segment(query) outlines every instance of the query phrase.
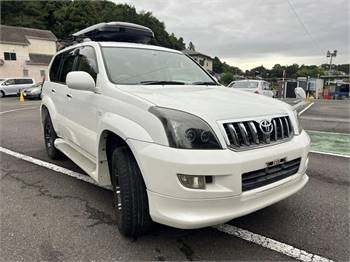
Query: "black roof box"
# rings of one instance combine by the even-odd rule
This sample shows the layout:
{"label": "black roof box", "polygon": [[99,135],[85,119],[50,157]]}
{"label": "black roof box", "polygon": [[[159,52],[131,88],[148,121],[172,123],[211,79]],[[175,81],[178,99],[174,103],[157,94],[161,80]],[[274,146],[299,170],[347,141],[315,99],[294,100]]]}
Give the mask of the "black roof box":
{"label": "black roof box", "polygon": [[131,23],[121,22],[110,22],[106,23],[100,23],[86,28],[71,35],[76,39],[81,39],[88,38],[93,41],[106,41],[121,42],[144,43],[148,43],[153,37],[154,39],[154,34],[152,30],[146,27],[139,25]]}

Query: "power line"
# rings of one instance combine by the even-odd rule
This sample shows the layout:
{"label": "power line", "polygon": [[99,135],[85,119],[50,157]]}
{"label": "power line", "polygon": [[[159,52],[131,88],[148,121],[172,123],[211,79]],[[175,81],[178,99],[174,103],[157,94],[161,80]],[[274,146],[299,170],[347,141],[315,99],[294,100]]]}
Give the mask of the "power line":
{"label": "power line", "polygon": [[290,0],[286,0],[288,3],[291,9],[296,17],[298,21],[302,26],[305,32],[309,37],[312,41],[315,46],[315,47],[319,49],[321,54],[323,54],[322,48],[319,45],[315,40],[309,31],[304,23],[299,16],[295,9]]}

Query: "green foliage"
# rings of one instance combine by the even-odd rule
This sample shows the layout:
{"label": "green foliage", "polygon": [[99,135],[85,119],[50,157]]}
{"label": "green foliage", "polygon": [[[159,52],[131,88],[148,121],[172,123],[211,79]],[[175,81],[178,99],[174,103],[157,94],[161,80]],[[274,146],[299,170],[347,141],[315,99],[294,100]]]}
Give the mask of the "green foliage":
{"label": "green foliage", "polygon": [[256,67],[250,70],[247,70],[246,72],[246,76],[253,77],[257,76],[265,78],[268,78],[270,75],[270,70],[266,69],[263,65]]}
{"label": "green foliage", "polygon": [[[333,63],[332,68],[332,70],[336,71],[332,73],[339,74],[343,74],[341,73],[350,74],[350,64],[342,64],[334,65]],[[330,70],[329,69],[329,64],[322,64],[321,67],[326,71]]]}
{"label": "green foliage", "polygon": [[195,51],[195,47],[193,43],[191,42],[189,42],[188,46],[188,50]]}
{"label": "green foliage", "polygon": [[148,27],[152,29],[155,35],[154,44],[174,49],[181,50],[185,48],[185,44],[182,37],[178,38],[173,34],[169,34],[165,29],[164,23],[155,18],[151,12],[145,12],[137,13],[135,7],[125,4],[117,4],[107,1],[74,1],[64,0],[62,1],[1,1],[1,24],[27,27],[51,30],[58,38],[64,38],[72,33],[97,23],[115,21],[125,21],[140,24]]}
{"label": "green foliage", "polygon": [[318,77],[325,74],[325,70],[321,67],[315,65],[305,66],[307,65],[302,65],[298,70],[296,73],[296,74],[298,77],[301,76],[308,77],[306,76],[313,77]]}
{"label": "green foliage", "polygon": [[220,78],[219,82],[225,86],[226,86],[231,82],[234,80],[233,74],[228,72],[224,73],[223,73]]}
{"label": "green foliage", "polygon": [[213,70],[214,72],[219,74],[224,73],[229,73],[235,75],[243,75],[243,71],[240,68],[229,65],[226,62],[222,63],[218,57],[214,57],[213,64]]}

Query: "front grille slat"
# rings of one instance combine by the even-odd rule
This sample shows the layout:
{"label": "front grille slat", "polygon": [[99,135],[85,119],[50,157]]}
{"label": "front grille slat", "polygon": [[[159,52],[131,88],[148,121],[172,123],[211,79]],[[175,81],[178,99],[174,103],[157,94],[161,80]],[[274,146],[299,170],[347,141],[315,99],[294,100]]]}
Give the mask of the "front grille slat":
{"label": "front grille slat", "polygon": [[279,118],[279,122],[281,130],[280,134],[281,132],[281,138],[284,139],[284,129],[283,124],[281,118]]}
{"label": "front grille slat", "polygon": [[233,142],[235,146],[239,146],[240,145],[239,143],[238,136],[234,127],[232,124],[228,124],[228,129],[231,135]]}
{"label": "front grille slat", "polygon": [[247,146],[249,146],[250,145],[248,133],[243,123],[241,121],[238,125],[240,131],[243,139],[244,144]]}
{"label": "front grille slat", "polygon": [[278,139],[277,132],[277,128],[276,119],[273,119],[272,121],[274,129],[273,132],[274,136],[274,140],[277,141]]}
{"label": "front grille slat", "polygon": [[285,122],[286,126],[287,137],[289,137],[290,133],[289,125],[288,120],[287,118],[283,118]]}
{"label": "front grille slat", "polygon": [[250,132],[252,136],[252,140],[255,144],[259,144],[258,132],[253,122],[251,121],[249,121],[248,124]]}
{"label": "front grille slat", "polygon": [[246,150],[258,147],[284,142],[288,140],[293,137],[293,129],[289,120],[289,116],[280,116],[278,117],[274,117],[270,120],[272,127],[271,133],[267,133],[262,130],[260,126],[260,121],[252,120],[233,122],[224,123],[223,126],[227,136],[228,145],[230,149],[237,150]]}
{"label": "front grille slat", "polygon": [[263,186],[273,183],[288,177],[297,173],[301,162],[301,158],[293,160],[273,166],[249,172],[242,174],[242,191],[246,191],[254,189]]}

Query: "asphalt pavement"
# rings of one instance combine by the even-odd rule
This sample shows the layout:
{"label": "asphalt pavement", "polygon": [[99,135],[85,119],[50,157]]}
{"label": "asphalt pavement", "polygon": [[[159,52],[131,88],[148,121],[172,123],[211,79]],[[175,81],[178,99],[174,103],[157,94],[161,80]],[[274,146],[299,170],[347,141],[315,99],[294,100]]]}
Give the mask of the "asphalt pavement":
{"label": "asphalt pavement", "polygon": [[[111,192],[99,187],[0,152],[1,162],[0,195],[0,261],[71,261],[158,260],[294,260],[279,251],[274,251],[261,245],[250,242],[213,228],[207,228],[195,230],[180,230],[164,226],[157,225],[151,234],[134,239],[128,239],[121,236],[116,228],[111,201]],[[329,259],[346,261],[350,259],[349,248],[349,158],[324,154],[311,153],[308,173],[310,180],[306,187],[293,196],[276,204],[249,215],[231,221],[227,224],[237,227]],[[45,151],[39,113],[39,101],[25,101],[22,105],[14,98],[2,98],[0,102],[0,147],[45,161],[83,174],[84,172],[68,159],[53,161],[48,159]],[[349,119],[349,102],[340,101],[327,104],[316,103],[304,113],[303,117],[335,119]],[[304,128],[319,131],[349,133],[346,124],[335,121],[332,125],[325,125],[323,120],[303,120]]]}

